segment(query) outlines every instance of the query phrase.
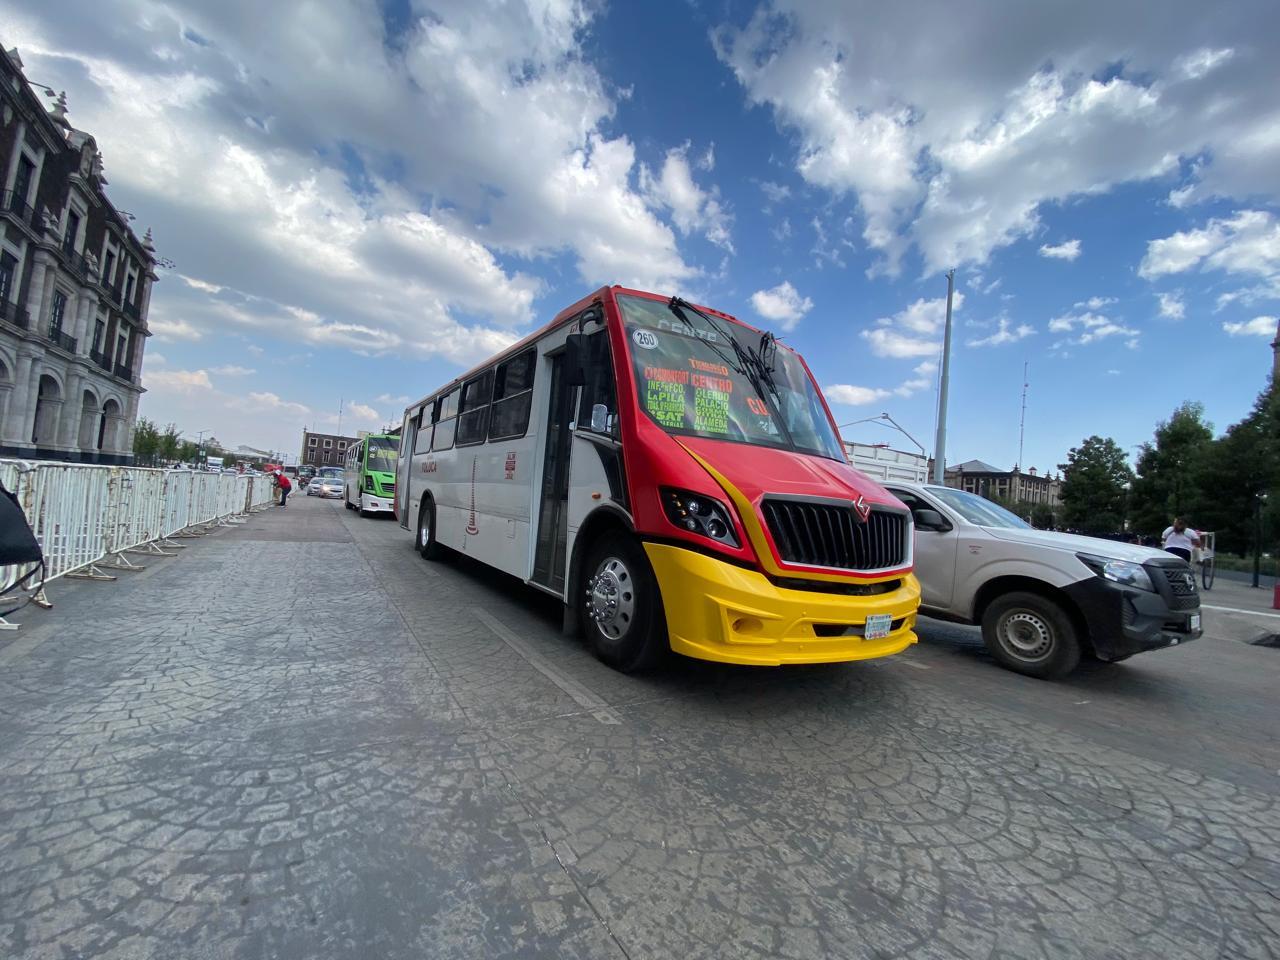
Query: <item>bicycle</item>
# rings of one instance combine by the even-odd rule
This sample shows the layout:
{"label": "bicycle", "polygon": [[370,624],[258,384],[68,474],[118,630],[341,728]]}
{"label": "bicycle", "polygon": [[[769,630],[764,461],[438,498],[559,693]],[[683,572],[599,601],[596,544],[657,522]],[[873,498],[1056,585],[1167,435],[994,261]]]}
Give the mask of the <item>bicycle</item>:
{"label": "bicycle", "polygon": [[1202,589],[1207,592],[1211,590],[1215,581],[1216,574],[1215,551],[1215,532],[1200,532],[1200,545],[1195,552],[1195,559],[1200,569],[1200,574]]}

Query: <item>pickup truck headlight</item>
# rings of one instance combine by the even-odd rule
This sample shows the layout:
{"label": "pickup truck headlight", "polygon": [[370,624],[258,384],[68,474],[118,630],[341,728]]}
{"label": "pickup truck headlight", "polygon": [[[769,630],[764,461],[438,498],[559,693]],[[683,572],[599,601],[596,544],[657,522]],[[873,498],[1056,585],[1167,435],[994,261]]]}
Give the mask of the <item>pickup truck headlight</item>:
{"label": "pickup truck headlight", "polygon": [[673,524],[680,528],[735,548],[740,545],[734,529],[734,525],[727,507],[715,498],[683,490],[664,488],[661,493],[666,514]]}
{"label": "pickup truck headlight", "polygon": [[1156,591],[1147,572],[1142,565],[1134,562],[1082,554],[1077,557],[1097,575],[1107,580],[1150,592]]}

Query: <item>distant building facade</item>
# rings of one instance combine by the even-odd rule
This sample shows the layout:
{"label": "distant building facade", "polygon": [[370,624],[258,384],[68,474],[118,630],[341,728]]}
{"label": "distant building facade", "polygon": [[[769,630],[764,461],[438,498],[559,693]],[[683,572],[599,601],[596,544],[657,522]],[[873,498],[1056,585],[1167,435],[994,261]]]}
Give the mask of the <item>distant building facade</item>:
{"label": "distant building facade", "polygon": [[1061,504],[1061,479],[1058,475],[1040,474],[1033,466],[1024,474],[1016,465],[1012,471],[1004,471],[980,460],[972,460],[946,469],[944,479],[946,486],[964,490],[991,499],[999,499],[1005,502],[1039,504],[1056,507]]}
{"label": "distant building facade", "polygon": [[48,112],[26,79],[16,50],[0,51],[0,276],[0,456],[115,464],[132,462],[133,434],[141,392],[140,373],[148,330],[147,317],[156,260],[149,233],[141,242],[105,195],[102,159],[92,136],[69,126],[64,96]]}
{"label": "distant building facade", "polygon": [[348,446],[359,442],[359,438],[343,436],[334,434],[314,433],[304,429],[302,448],[299,464],[303,466],[343,466]]}

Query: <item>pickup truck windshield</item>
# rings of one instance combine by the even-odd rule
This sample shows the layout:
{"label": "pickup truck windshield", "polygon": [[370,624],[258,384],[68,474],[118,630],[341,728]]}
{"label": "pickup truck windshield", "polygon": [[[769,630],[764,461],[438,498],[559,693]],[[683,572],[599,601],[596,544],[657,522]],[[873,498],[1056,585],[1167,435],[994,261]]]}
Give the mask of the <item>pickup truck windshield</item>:
{"label": "pickup truck windshield", "polygon": [[842,450],[818,394],[800,359],[788,349],[778,348],[772,358],[772,376],[776,391],[754,381],[727,337],[737,338],[740,350],[754,350],[759,335],[727,320],[710,321],[687,307],[676,314],[665,302],[621,294],[617,299],[621,305],[641,407],[654,422],[669,432],[781,448],[843,461]]}
{"label": "pickup truck windshield", "polygon": [[960,490],[944,487],[930,486],[927,491],[962,516],[966,520],[979,526],[1014,529],[1032,529],[1031,525],[1004,508],[982,497]]}

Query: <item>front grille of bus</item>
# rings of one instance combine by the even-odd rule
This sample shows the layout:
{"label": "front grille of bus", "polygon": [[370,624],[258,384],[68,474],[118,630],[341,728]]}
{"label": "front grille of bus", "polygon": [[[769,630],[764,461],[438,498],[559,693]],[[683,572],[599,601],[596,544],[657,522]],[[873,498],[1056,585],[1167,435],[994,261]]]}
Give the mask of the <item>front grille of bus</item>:
{"label": "front grille of bus", "polygon": [[876,570],[900,566],[906,563],[908,554],[909,521],[905,513],[874,507],[865,523],[858,518],[852,506],[781,499],[767,499],[761,504],[764,517],[782,560],[786,563],[851,570]]}

